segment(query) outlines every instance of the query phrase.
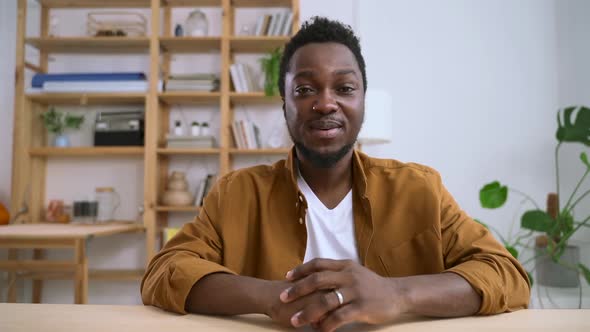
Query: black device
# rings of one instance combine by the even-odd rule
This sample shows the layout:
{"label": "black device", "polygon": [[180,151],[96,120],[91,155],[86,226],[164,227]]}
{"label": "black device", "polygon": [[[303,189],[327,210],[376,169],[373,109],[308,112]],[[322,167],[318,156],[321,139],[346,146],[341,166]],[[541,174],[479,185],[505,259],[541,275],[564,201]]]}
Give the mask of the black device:
{"label": "black device", "polygon": [[145,111],[118,111],[116,112],[98,112],[97,114],[94,131],[94,146],[144,146],[144,121]]}

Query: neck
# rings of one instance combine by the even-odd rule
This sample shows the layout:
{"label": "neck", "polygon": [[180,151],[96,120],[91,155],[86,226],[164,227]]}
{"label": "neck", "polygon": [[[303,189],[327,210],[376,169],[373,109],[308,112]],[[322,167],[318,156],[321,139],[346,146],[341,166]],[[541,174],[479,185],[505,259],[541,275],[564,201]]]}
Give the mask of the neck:
{"label": "neck", "polygon": [[314,166],[310,161],[306,160],[298,150],[297,154],[299,162],[299,171],[306,182],[315,193],[337,192],[342,191],[348,192],[352,187],[352,161],[353,151],[352,148],[349,152],[331,167],[327,168],[322,168]]}

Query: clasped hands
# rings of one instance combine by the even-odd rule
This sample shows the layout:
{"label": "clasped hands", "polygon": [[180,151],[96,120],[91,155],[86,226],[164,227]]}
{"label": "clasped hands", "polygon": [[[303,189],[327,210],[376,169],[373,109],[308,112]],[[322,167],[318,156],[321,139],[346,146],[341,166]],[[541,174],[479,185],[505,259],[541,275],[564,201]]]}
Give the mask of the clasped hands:
{"label": "clasped hands", "polygon": [[408,310],[404,287],[394,279],[381,277],[368,269],[355,262],[346,260],[315,259],[293,269],[286,274],[286,281],[275,282],[273,294],[266,313],[275,321],[282,324],[297,327],[309,325],[323,332],[331,332],[343,325],[354,322],[361,322],[371,324],[380,324],[391,320]]}

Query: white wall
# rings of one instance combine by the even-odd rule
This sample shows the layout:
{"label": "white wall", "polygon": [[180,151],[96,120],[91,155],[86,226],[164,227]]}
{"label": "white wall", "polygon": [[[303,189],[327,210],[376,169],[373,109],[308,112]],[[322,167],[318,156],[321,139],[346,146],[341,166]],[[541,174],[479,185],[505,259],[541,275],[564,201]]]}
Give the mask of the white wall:
{"label": "white wall", "polygon": [[[516,198],[501,210],[484,210],[479,205],[478,192],[483,184],[496,179],[512,187],[528,193],[543,207],[546,193],[555,190],[553,154],[555,146],[556,108],[573,103],[588,102],[588,60],[590,44],[587,40],[588,22],[584,19],[590,12],[588,1],[524,0],[520,1],[498,0],[479,1],[459,0],[437,1],[432,0],[392,1],[362,0],[360,7],[359,25],[363,50],[366,57],[369,88],[388,90],[393,98],[393,141],[390,145],[369,147],[365,149],[375,155],[427,164],[439,170],[448,188],[462,207],[471,215],[497,227],[506,235],[510,230],[510,225],[519,211]],[[562,157],[563,182],[572,186],[574,167],[578,175],[582,170],[576,157],[575,162]],[[590,261],[590,252],[585,243],[583,256],[586,262]]]}

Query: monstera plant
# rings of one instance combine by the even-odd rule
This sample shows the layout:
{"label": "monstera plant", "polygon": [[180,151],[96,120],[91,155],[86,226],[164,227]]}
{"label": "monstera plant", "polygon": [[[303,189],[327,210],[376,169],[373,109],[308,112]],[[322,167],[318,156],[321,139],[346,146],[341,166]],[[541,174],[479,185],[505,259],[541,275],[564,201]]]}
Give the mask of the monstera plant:
{"label": "monstera plant", "polygon": [[[590,163],[586,152],[581,152],[579,160],[584,166],[584,170],[579,179],[576,186],[567,190],[566,196],[562,196],[560,191],[559,152],[564,143],[582,144],[586,148],[590,148],[590,108],[582,106],[566,107],[557,113],[557,120],[558,128],[556,133],[557,145],[555,151],[555,167],[556,193],[549,194],[547,211],[543,210],[529,195],[509,187],[496,181],[484,185],[479,194],[481,206],[490,209],[495,209],[503,206],[509,197],[509,193],[514,193],[530,203],[534,208],[524,212],[520,219],[520,229],[516,233],[505,237],[491,225],[482,223],[494,233],[514,257],[518,259],[521,251],[525,249],[533,249],[535,253],[532,258],[521,262],[529,272],[529,277],[532,281],[532,269],[537,271],[536,275],[539,283],[550,286],[573,287],[578,287],[578,275],[581,274],[590,285],[590,269],[579,261],[579,248],[569,245],[569,241],[574,234],[584,227],[590,227],[590,216],[582,215],[575,215],[574,209],[584,203],[588,204],[590,190],[582,191],[580,189],[590,173]],[[569,273],[570,282],[553,280],[567,277]],[[534,261],[534,265],[531,270],[528,266]],[[532,239],[536,245],[531,246]],[[562,201],[560,197],[568,197]],[[572,273],[575,280],[571,281]]]}

